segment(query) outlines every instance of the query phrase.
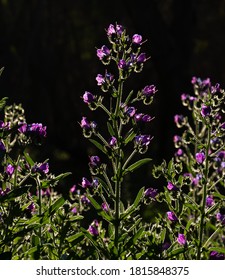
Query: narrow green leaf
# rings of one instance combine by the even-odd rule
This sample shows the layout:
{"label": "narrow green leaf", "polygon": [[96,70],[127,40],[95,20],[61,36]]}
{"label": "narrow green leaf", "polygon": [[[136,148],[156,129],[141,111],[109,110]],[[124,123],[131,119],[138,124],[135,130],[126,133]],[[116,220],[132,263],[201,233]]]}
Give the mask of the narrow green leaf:
{"label": "narrow green leaf", "polygon": [[31,167],[35,166],[34,165],[34,162],[27,152],[24,152],[24,155],[26,160],[30,166]]}
{"label": "narrow green leaf", "polygon": [[126,145],[131,141],[133,140],[136,135],[136,134],[133,130],[132,128],[132,130],[127,136],[124,141],[125,146]]}
{"label": "narrow green leaf", "polygon": [[106,221],[111,222],[113,221],[111,220],[113,220],[111,216],[106,213],[99,204],[93,197],[88,195],[89,196],[87,196],[93,206],[97,211],[98,214],[103,217]]}
{"label": "narrow green leaf", "polygon": [[115,136],[115,133],[111,124],[109,123],[111,122],[107,122],[107,124],[108,130],[111,136]]}
{"label": "narrow green leaf", "polygon": [[145,189],[145,187],[142,187],[139,191],[137,195],[133,204],[135,208],[136,208],[143,197]]}
{"label": "narrow green leaf", "polygon": [[101,144],[97,141],[93,139],[89,139],[90,142],[92,143],[100,150],[104,153],[106,153],[103,145]]}
{"label": "narrow green leaf", "polygon": [[186,249],[184,248],[178,248],[176,249],[175,249],[168,254],[169,259],[170,258],[178,255],[185,252]]}
{"label": "narrow green leaf", "polygon": [[84,234],[80,232],[75,234],[71,236],[70,236],[67,238],[65,239],[70,243],[71,243],[77,239],[81,237],[83,237]]}
{"label": "narrow green leaf", "polygon": [[50,209],[46,212],[45,216],[49,216],[48,217],[55,213],[60,207],[64,204],[65,200],[63,197],[61,197],[55,201],[49,208]]}
{"label": "narrow green leaf", "polygon": [[13,190],[8,193],[6,194],[8,195],[2,196],[0,198],[0,202],[9,201],[13,200],[18,197],[24,194],[29,190],[30,186],[22,186],[24,187],[17,188]]}
{"label": "narrow green leaf", "polygon": [[129,173],[127,172],[132,172],[137,169],[141,167],[143,165],[148,163],[153,159],[149,158],[145,158],[140,160],[139,160],[131,165],[127,168],[124,170],[124,174]]}
{"label": "narrow green leaf", "polygon": [[7,97],[5,97],[1,99],[0,102],[0,110],[1,110],[5,107],[7,99],[9,98]]}

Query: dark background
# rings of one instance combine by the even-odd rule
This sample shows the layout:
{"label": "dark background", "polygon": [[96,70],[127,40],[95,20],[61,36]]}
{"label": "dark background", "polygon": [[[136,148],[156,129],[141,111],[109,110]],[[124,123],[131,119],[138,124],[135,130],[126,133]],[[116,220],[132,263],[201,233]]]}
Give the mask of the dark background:
{"label": "dark background", "polygon": [[[210,77],[213,83],[219,82],[224,88],[225,80],[225,60],[224,56],[225,42],[225,0],[164,0],[134,1],[116,0],[112,1],[82,0],[0,0],[0,67],[5,67],[0,83],[1,97],[9,96],[9,103],[22,103],[26,113],[27,123],[40,122],[47,125],[48,137],[45,144],[35,155],[38,160],[50,159],[51,170],[56,173],[69,171],[73,173],[66,183],[68,188],[74,183],[80,182],[83,176],[88,177],[88,155],[95,151],[88,141],[84,139],[79,125],[82,115],[89,114],[86,107],[81,98],[85,90],[95,93],[99,91],[95,78],[98,73],[103,73],[103,67],[96,55],[96,49],[108,43],[105,30],[109,25],[117,23],[125,26],[130,34],[138,33],[148,40],[144,47],[151,59],[146,63],[142,73],[133,77],[129,82],[130,88],[140,89],[149,84],[156,84],[158,91],[154,103],[149,110],[149,114],[156,116],[155,120],[151,123],[150,134],[155,136],[147,156],[153,157],[155,165],[164,159],[168,160],[174,153],[172,138],[176,130],[172,117],[177,113],[185,113],[180,101],[180,96],[183,92],[192,93],[191,80],[192,76],[197,76],[203,79]],[[155,182],[152,181],[150,169],[145,169],[135,177],[138,184],[154,187]],[[101,117],[96,111],[94,120],[101,121]]]}

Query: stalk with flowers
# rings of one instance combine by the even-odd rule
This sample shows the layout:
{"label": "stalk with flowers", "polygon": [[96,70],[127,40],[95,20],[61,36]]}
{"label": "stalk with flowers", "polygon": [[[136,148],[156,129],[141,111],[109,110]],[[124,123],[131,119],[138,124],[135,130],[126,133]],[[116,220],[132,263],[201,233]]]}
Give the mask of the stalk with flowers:
{"label": "stalk with flowers", "polygon": [[[145,154],[153,137],[148,134],[142,134],[142,126],[145,126],[153,120],[152,116],[138,111],[138,105],[141,101],[146,105],[150,105],[157,91],[155,85],[147,85],[136,94],[132,91],[128,91],[125,87],[125,83],[132,74],[141,72],[145,62],[149,59],[141,49],[144,42],[141,35],[135,34],[130,38],[124,27],[118,24],[114,25],[111,24],[106,31],[111,48],[105,45],[97,50],[97,55],[99,59],[107,68],[104,74],[98,74],[96,78],[97,83],[103,93],[96,95],[86,91],[83,96],[83,101],[88,105],[91,110],[102,110],[107,117],[107,134],[103,136],[101,129],[95,121],[90,121],[84,116],[79,124],[83,130],[83,135],[87,138],[102,152],[103,156],[108,162],[104,163],[98,155],[91,155],[89,165],[92,176],[92,183],[84,177],[81,185],[86,195],[103,220],[107,224],[107,228],[101,237],[98,228],[100,227],[99,223],[96,219],[88,230],[84,230],[87,237],[95,244],[93,237],[101,241],[101,245],[96,245],[96,249],[103,248],[100,252],[104,258],[111,258],[122,259],[131,256],[134,244],[142,235],[144,231],[139,211],[141,203],[145,197],[151,195],[151,190],[144,187],[140,189],[135,200],[130,205],[126,205],[121,196],[121,192],[126,186],[125,179],[127,175],[143,165],[149,163],[151,159],[147,157],[143,158],[137,160],[138,156]],[[108,68],[114,64],[115,68],[113,75]]]}
{"label": "stalk with flowers", "polygon": [[225,253],[224,245],[225,239],[224,220],[225,194],[224,184],[225,174],[225,152],[224,139],[225,133],[224,110],[225,96],[224,91],[219,84],[212,85],[210,79],[201,80],[200,78],[193,77],[191,81],[193,85],[194,95],[182,93],[181,98],[183,105],[187,107],[190,112],[189,116],[180,115],[178,114],[174,116],[174,121],[177,127],[182,130],[180,135],[175,135],[173,140],[176,150],[175,155],[168,164],[164,161],[161,166],[155,167],[153,173],[156,177],[163,175],[167,181],[164,191],[161,195],[161,198],[168,207],[167,216],[164,221],[168,228],[165,239],[168,248],[165,252],[165,256],[170,253],[171,248],[177,247],[177,257],[187,259],[224,259]]}

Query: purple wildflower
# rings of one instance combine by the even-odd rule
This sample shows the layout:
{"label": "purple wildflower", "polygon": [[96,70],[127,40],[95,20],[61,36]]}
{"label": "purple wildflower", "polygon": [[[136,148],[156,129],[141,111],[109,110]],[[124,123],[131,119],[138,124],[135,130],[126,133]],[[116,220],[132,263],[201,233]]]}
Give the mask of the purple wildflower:
{"label": "purple wildflower", "polygon": [[10,164],[8,164],[6,168],[6,172],[10,177],[12,175],[15,169],[14,166],[13,166]]}
{"label": "purple wildflower", "polygon": [[96,227],[92,225],[90,225],[88,229],[89,233],[94,236],[98,236],[99,235],[99,231],[98,231],[97,227]]}
{"label": "purple wildflower", "polygon": [[146,55],[145,53],[141,53],[137,58],[137,63],[141,63],[140,64],[145,62],[147,60]]}
{"label": "purple wildflower", "polygon": [[77,209],[78,208],[74,207],[71,209],[71,211],[73,214],[77,214]]}
{"label": "purple wildflower", "polygon": [[147,85],[147,87],[146,85],[142,91],[142,94],[147,97],[155,96],[153,95],[157,92],[156,87],[155,85]]}
{"label": "purple wildflower", "polygon": [[204,117],[209,116],[211,112],[211,107],[209,106],[207,106],[203,104],[201,108],[201,115]]}
{"label": "purple wildflower", "polygon": [[0,151],[5,151],[6,149],[4,144],[0,139]]}
{"label": "purple wildflower", "polygon": [[176,191],[177,189],[177,187],[173,184],[171,183],[173,182],[168,182],[167,187],[168,190],[172,191]]}
{"label": "purple wildflower", "polygon": [[146,189],[145,193],[144,193],[146,197],[151,198],[154,200],[155,198],[158,194],[158,190],[153,188],[149,188],[147,189]]}
{"label": "purple wildflower", "polygon": [[108,212],[110,207],[109,204],[108,204],[105,202],[103,202],[101,206],[101,209],[102,207],[103,211]]}
{"label": "purple wildflower", "polygon": [[177,241],[180,245],[185,245],[187,241],[186,242],[186,238],[184,234],[180,234],[179,232],[178,236]]}
{"label": "purple wildflower", "polygon": [[209,259],[212,260],[224,260],[225,259],[225,255],[222,253],[220,253],[216,251],[211,251],[210,254]]}
{"label": "purple wildflower", "polygon": [[97,84],[98,86],[102,86],[105,82],[105,78],[102,76],[104,75],[98,74],[96,78]]}
{"label": "purple wildflower", "polygon": [[88,196],[82,195],[81,199],[81,203],[85,205],[90,204],[90,200],[86,197]]}
{"label": "purple wildflower", "polygon": [[204,152],[198,152],[200,153],[196,153],[195,158],[197,162],[197,163],[202,164],[203,163],[205,159],[205,155]]}
{"label": "purple wildflower", "polygon": [[49,163],[43,163],[38,167],[38,171],[42,173],[47,174],[49,171]]}
{"label": "purple wildflower", "polygon": [[125,60],[124,59],[120,59],[118,63],[118,68],[125,70],[126,70],[128,66]]}
{"label": "purple wildflower", "polygon": [[169,220],[174,222],[178,221],[178,219],[174,212],[170,211],[167,212],[167,217]]}
{"label": "purple wildflower", "polygon": [[109,145],[112,147],[116,146],[117,142],[116,136],[115,138],[113,135],[109,141]]}
{"label": "purple wildflower", "polygon": [[92,168],[99,167],[101,163],[101,161],[99,157],[97,156],[91,156],[90,159],[90,165]]}
{"label": "purple wildflower", "polygon": [[142,41],[142,36],[137,34],[134,34],[132,38],[132,42],[135,44],[140,45]]}
{"label": "purple wildflower", "polygon": [[87,117],[82,117],[81,123],[80,124],[81,128],[86,130],[89,129],[90,129],[90,124],[88,120],[87,121]]}
{"label": "purple wildflower", "polygon": [[110,55],[110,51],[107,46],[104,45],[100,48],[102,49],[97,49],[97,55],[101,61],[104,57],[108,57]]}
{"label": "purple wildflower", "polygon": [[83,177],[82,180],[81,186],[84,188],[88,188],[88,187],[92,186],[92,184],[87,178]]}
{"label": "purple wildflower", "polygon": [[92,103],[95,99],[94,95],[91,93],[87,91],[86,90],[83,96],[83,101],[88,104]]}
{"label": "purple wildflower", "polygon": [[184,123],[184,117],[185,116],[176,114],[174,117],[174,121],[177,126],[179,127],[183,125]]}
{"label": "purple wildflower", "polygon": [[206,207],[210,207],[214,204],[214,200],[212,195],[208,196],[206,198]]}
{"label": "purple wildflower", "polygon": [[70,193],[74,194],[76,192],[76,188],[77,189],[75,184],[70,188],[69,192],[70,190]]}
{"label": "purple wildflower", "polygon": [[150,135],[139,135],[135,137],[135,143],[139,146],[147,146],[149,145],[152,138],[151,139]]}

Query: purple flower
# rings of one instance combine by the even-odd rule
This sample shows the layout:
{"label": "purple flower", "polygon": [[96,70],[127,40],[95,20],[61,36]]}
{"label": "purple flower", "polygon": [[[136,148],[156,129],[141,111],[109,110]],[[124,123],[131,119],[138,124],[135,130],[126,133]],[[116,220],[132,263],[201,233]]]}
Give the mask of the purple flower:
{"label": "purple flower", "polygon": [[197,162],[197,163],[202,164],[203,163],[205,159],[205,155],[204,152],[198,152],[200,153],[196,153],[195,158]]}
{"label": "purple flower", "polygon": [[124,59],[120,59],[118,63],[118,68],[123,69],[123,70],[127,69],[127,65],[128,66],[125,60]]}
{"label": "purple flower", "polygon": [[93,179],[92,183],[92,187],[96,187],[100,184],[99,183],[98,179],[94,178],[96,179]]}
{"label": "purple flower", "polygon": [[77,209],[78,208],[74,207],[71,209],[71,211],[73,214],[77,214]]}
{"label": "purple flower", "polygon": [[46,174],[49,172],[49,163],[43,163],[38,167],[38,171]]}
{"label": "purple flower", "polygon": [[34,212],[35,210],[35,205],[33,201],[27,208],[30,212]]}
{"label": "purple flower", "polygon": [[92,93],[91,93],[87,91],[86,90],[83,96],[83,101],[88,104],[92,103],[95,99],[95,98]]}
{"label": "purple flower", "polygon": [[171,221],[175,222],[179,220],[178,219],[176,215],[173,213],[175,212],[169,211],[167,213],[167,218]]}
{"label": "purple flower", "polygon": [[109,141],[109,145],[112,147],[116,146],[117,142],[116,136],[115,138],[113,135]]}
{"label": "purple flower", "polygon": [[157,90],[156,91],[156,86],[152,85],[147,85],[147,87],[146,85],[142,91],[142,94],[147,97],[155,96],[153,95],[155,94]]}
{"label": "purple flower", "polygon": [[108,204],[105,202],[103,202],[101,206],[101,209],[102,207],[103,211],[108,212],[110,207],[109,204]]}
{"label": "purple flower", "polygon": [[97,55],[101,61],[104,57],[108,57],[110,55],[110,51],[107,46],[104,45],[100,48],[102,49],[97,49]]}
{"label": "purple flower", "polygon": [[175,185],[170,182],[168,182],[167,187],[168,190],[172,191],[176,191],[177,189],[177,187]]}
{"label": "purple flower", "polygon": [[202,105],[201,110],[201,115],[204,117],[209,116],[211,112],[211,107],[210,106]]}
{"label": "purple flower", "polygon": [[177,241],[180,245],[185,245],[186,243],[186,238],[184,234],[180,234],[179,232],[178,236]]}
{"label": "purple flower", "polygon": [[150,135],[139,135],[135,137],[135,143],[139,146],[147,146],[149,145],[152,138],[151,139]]}
{"label": "purple flower", "polygon": [[216,214],[216,217],[217,221],[222,223],[222,225],[225,225],[225,215],[224,215],[219,212]]}
{"label": "purple flower", "polygon": [[92,225],[90,225],[88,229],[89,233],[94,236],[98,236],[99,234],[99,232],[96,226]]}
{"label": "purple flower", "polygon": [[179,127],[183,125],[184,121],[184,117],[185,116],[176,114],[174,117],[174,121],[177,126]]}
{"label": "purple flower", "polygon": [[136,122],[143,121],[141,122],[147,123],[145,122],[149,122],[153,119],[150,115],[146,114],[140,113],[139,114],[135,114],[135,116],[134,117]]}
{"label": "purple flower", "polygon": [[74,185],[70,188],[69,192],[70,190],[70,193],[74,194],[76,191],[76,185]]}
{"label": "purple flower", "polygon": [[80,124],[81,128],[86,130],[89,129],[90,129],[90,124],[88,120],[87,121],[87,117],[82,117],[81,123]]}
{"label": "purple flower", "polygon": [[92,186],[92,184],[87,178],[83,177],[82,180],[81,186],[84,188],[88,188],[88,187]]}
{"label": "purple flower", "polygon": [[132,42],[135,44],[139,44],[137,45],[141,44],[142,40],[142,36],[137,34],[134,34],[132,38]]}
{"label": "purple flower", "polygon": [[110,24],[107,30],[107,35],[110,36],[111,36],[116,33],[116,30],[113,24]]}
{"label": "purple flower", "polygon": [[214,204],[214,200],[212,195],[208,196],[206,198],[206,207],[210,207]]}
{"label": "purple flower", "polygon": [[140,64],[145,62],[146,60],[146,54],[145,53],[141,53],[137,58],[137,63],[141,63]]}
{"label": "purple flower", "polygon": [[99,167],[101,163],[101,161],[99,157],[97,156],[91,156],[90,159],[90,165],[92,168]]}
{"label": "purple flower", "polygon": [[13,166],[10,164],[8,164],[6,168],[6,172],[10,177],[12,175],[15,169],[14,166]]}
{"label": "purple flower", "polygon": [[102,86],[105,82],[105,78],[102,76],[104,75],[98,74],[96,78],[97,84],[98,86]]}
{"label": "purple flower", "polygon": [[177,148],[177,152],[176,150],[175,156],[180,157],[185,153],[183,151],[180,147],[178,150]]}
{"label": "purple flower", "polygon": [[34,123],[32,124],[27,126],[27,132],[29,132],[37,134],[39,136],[47,137],[46,136],[47,134],[46,129],[47,127],[40,123]]}
{"label": "purple flower", "polygon": [[209,259],[212,260],[224,260],[225,259],[225,255],[222,253],[220,253],[216,251],[211,251],[210,254]]}
{"label": "purple flower", "polygon": [[88,196],[82,195],[81,199],[81,203],[86,205],[89,204],[90,204],[90,200],[86,197]]}
{"label": "purple flower", "polygon": [[135,107],[125,107],[125,112],[129,117],[133,117],[135,115],[136,109]]}
{"label": "purple flower", "polygon": [[181,142],[182,138],[180,137],[182,136],[174,135],[173,140],[174,143],[178,143]]}
{"label": "purple flower", "polygon": [[154,200],[158,193],[158,190],[153,188],[150,188],[146,189],[145,193],[144,193],[146,197],[151,198]]}
{"label": "purple flower", "polygon": [[4,144],[0,139],[0,151],[5,151],[6,149]]}

